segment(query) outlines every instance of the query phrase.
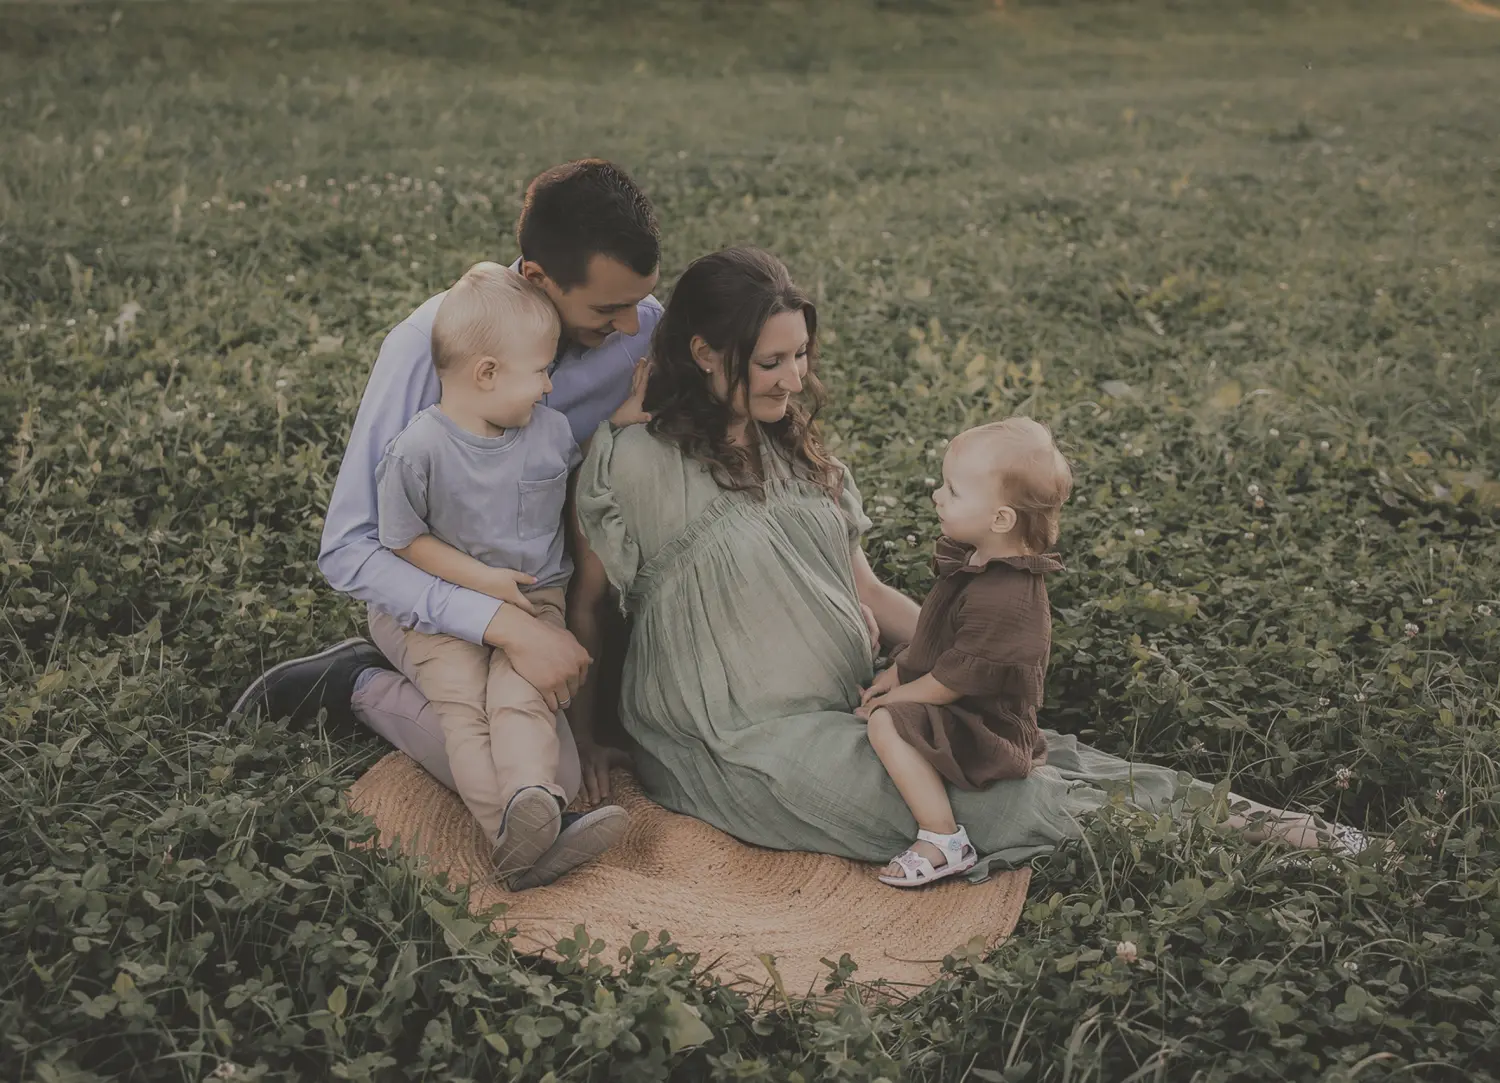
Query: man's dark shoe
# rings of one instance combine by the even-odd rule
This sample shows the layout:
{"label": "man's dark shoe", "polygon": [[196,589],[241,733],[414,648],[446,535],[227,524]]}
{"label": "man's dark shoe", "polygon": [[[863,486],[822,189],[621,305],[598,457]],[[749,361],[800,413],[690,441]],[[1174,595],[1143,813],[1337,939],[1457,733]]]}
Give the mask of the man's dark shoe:
{"label": "man's dark shoe", "polygon": [[360,673],[372,668],[391,669],[390,663],[374,645],[361,638],[351,638],[316,654],[283,662],[266,671],[248,686],[231,709],[231,716],[258,712],[266,718],[285,718],[302,723],[315,721],[320,710],[326,709],[329,724],[350,726],[354,720],[351,703],[355,682]]}

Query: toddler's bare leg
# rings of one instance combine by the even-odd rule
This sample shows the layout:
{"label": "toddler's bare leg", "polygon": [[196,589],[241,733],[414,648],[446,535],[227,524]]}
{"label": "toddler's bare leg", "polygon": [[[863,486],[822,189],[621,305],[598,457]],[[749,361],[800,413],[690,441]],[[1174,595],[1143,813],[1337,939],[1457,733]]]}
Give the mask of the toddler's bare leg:
{"label": "toddler's bare leg", "polygon": [[[886,770],[917,821],[920,829],[946,835],[955,833],[958,828],[942,777],[930,763],[900,737],[890,712],[882,708],[874,711],[868,721],[869,739]],[[946,862],[946,856],[935,846],[919,839],[911,848],[938,867]],[[892,875],[900,875],[900,868],[893,863],[887,870]]]}

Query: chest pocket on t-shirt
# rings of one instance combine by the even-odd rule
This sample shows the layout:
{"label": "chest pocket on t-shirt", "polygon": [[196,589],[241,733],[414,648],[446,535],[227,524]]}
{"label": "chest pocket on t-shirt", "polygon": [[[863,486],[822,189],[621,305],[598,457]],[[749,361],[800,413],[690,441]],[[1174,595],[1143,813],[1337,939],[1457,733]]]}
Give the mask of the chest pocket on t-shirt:
{"label": "chest pocket on t-shirt", "polygon": [[553,534],[560,529],[566,496],[568,472],[566,468],[551,479],[519,480],[519,536],[521,540],[532,540]]}

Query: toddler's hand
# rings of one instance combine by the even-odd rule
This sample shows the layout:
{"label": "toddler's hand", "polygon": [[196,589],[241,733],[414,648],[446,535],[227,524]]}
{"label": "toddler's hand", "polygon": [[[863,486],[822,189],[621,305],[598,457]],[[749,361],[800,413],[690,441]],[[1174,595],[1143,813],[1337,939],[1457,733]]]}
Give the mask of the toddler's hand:
{"label": "toddler's hand", "polygon": [[618,428],[649,421],[652,416],[642,408],[651,365],[649,358],[642,358],[636,365],[633,374],[630,394],[627,400],[611,415],[610,422]]}
{"label": "toddler's hand", "polygon": [[536,581],[535,577],[509,569],[492,569],[486,592],[492,597],[516,606],[533,617],[537,613],[533,604],[520,589],[521,585],[533,585]]}
{"label": "toddler's hand", "polygon": [[880,701],[900,684],[897,667],[891,666],[879,674],[868,688],[862,693],[860,706],[855,711],[856,716],[867,720],[870,713],[880,705]]}

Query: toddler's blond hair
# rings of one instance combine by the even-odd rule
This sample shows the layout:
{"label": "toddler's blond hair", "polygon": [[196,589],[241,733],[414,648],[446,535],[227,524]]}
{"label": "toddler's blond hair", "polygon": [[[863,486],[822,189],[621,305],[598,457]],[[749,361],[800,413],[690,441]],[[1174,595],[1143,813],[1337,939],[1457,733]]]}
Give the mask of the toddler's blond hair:
{"label": "toddler's blond hair", "polygon": [[1060,512],[1072,489],[1072,469],[1055,444],[1048,426],[1029,418],[1016,416],[965,431],[954,441],[972,439],[989,454],[1003,501],[1015,510],[1017,517],[1016,531],[1023,545],[1033,554],[1044,553],[1056,544],[1059,534]]}
{"label": "toddler's blond hair", "polygon": [[447,292],[435,316],[431,336],[433,363],[441,374],[460,362],[487,355],[500,357],[508,343],[531,341],[544,336],[556,339],[561,330],[559,315],[543,290],[512,270],[487,260],[473,265]]}

